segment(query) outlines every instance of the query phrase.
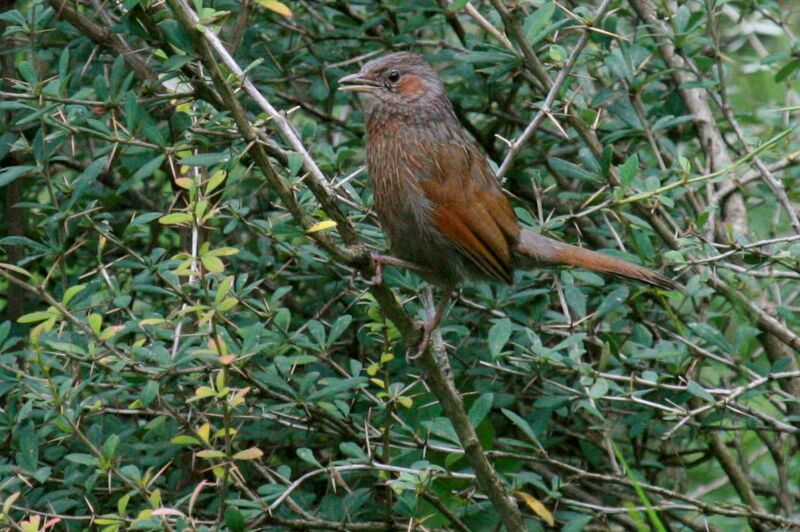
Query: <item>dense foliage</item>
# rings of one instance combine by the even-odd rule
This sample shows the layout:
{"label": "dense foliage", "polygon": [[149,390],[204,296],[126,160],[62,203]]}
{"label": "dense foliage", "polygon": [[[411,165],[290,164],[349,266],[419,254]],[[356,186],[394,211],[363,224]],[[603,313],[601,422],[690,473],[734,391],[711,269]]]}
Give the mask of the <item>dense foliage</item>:
{"label": "dense foliage", "polygon": [[[800,527],[800,369],[798,170],[796,163],[799,57],[794,3],[781,0],[604,1],[397,0],[186,0],[103,2],[80,0],[2,0],[0,132],[0,399],[0,526],[16,529],[189,529],[492,530],[523,517],[528,529],[776,530]],[[672,292],[578,270],[518,271],[514,285],[465,285],[440,329],[463,406],[448,383],[441,342],[417,364],[404,356],[419,334],[412,324],[425,316],[425,283],[411,272],[390,267],[378,286],[366,249],[384,250],[363,165],[363,116],[352,94],[336,93],[336,80],[370,58],[399,48],[419,52],[440,70],[461,121],[501,171],[522,222],[549,235],[669,271],[686,289]],[[508,508],[496,503],[504,490],[517,501]]]}

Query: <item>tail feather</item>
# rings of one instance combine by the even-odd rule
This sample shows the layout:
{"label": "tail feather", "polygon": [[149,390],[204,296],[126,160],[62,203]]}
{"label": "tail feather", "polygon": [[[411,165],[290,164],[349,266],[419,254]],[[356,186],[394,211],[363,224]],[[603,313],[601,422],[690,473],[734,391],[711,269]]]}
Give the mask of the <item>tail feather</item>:
{"label": "tail feather", "polygon": [[554,240],[529,230],[523,229],[520,234],[519,242],[515,250],[515,255],[519,266],[531,266],[545,264],[575,266],[601,272],[607,272],[638,280],[667,289],[677,289],[681,286],[671,279],[655,271],[631,262]]}

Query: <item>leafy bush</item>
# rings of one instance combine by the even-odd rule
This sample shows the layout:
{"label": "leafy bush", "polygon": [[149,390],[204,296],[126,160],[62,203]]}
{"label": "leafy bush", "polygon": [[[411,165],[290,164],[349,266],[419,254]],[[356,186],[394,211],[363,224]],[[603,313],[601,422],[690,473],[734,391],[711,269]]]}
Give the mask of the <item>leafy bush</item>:
{"label": "leafy bush", "polygon": [[[576,2],[284,0],[108,3],[34,0],[3,3],[3,86],[0,95],[0,185],[5,196],[0,236],[0,520],[11,529],[445,529],[546,528],[620,527],[633,530],[786,529],[798,526],[800,386],[797,290],[800,226],[797,213],[797,22],[786,2],[651,2],[647,0]],[[440,328],[452,368],[448,368],[439,342],[415,364],[403,356],[419,337],[413,322],[426,314],[425,283],[412,273],[389,267],[382,285],[368,282],[375,272],[367,251],[384,249],[363,164],[364,131],[361,111],[349,95],[336,92],[336,80],[368,59],[398,48],[418,51],[440,70],[460,119],[500,170],[523,223],[558,238],[669,270],[687,287],[674,293],[578,270],[518,271],[514,286],[465,285]]]}

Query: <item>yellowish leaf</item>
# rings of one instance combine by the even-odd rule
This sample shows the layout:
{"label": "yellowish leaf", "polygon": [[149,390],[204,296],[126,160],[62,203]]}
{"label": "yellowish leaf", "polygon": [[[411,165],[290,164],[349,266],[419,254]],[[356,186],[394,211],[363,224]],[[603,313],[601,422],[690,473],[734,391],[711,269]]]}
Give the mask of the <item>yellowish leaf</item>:
{"label": "yellowish leaf", "polygon": [[99,336],[101,331],[102,321],[102,317],[98,314],[92,313],[87,316],[87,321],[91,329],[95,334]]}
{"label": "yellowish leaf", "polygon": [[307,229],[306,233],[313,233],[322,231],[330,229],[336,227],[337,223],[332,220],[327,220],[316,223],[308,229]]}
{"label": "yellowish leaf", "polygon": [[555,522],[553,515],[540,501],[528,493],[521,491],[515,491],[515,495],[521,498],[532,511],[550,526],[554,526]]}
{"label": "yellowish leaf", "polygon": [[211,425],[208,423],[201,425],[197,430],[197,435],[201,437],[204,442],[209,443],[209,437],[211,429]]}
{"label": "yellowish leaf", "polygon": [[191,213],[181,212],[174,213],[168,214],[159,218],[159,222],[164,225],[181,225],[188,224],[192,222],[193,218]]}
{"label": "yellowish leaf", "polygon": [[208,181],[206,188],[206,194],[209,194],[223,183],[227,175],[227,173],[223,170],[219,170],[214,173]]}
{"label": "yellowish leaf", "polygon": [[175,181],[176,185],[181,188],[188,190],[192,190],[191,189],[194,184],[194,182],[192,179],[188,178],[176,178]]}
{"label": "yellowish leaf", "polygon": [[397,402],[401,404],[402,406],[406,408],[410,408],[413,404],[413,400],[409,397],[405,396],[401,396],[397,398]]}
{"label": "yellowish leaf", "polygon": [[24,269],[18,266],[12,264],[4,263],[0,263],[0,268],[7,269],[28,277],[31,277],[31,274]]}
{"label": "yellowish leaf", "polygon": [[225,453],[221,451],[217,450],[205,450],[197,452],[197,456],[201,458],[225,458]]}
{"label": "yellowish leaf", "polygon": [[167,320],[162,318],[148,318],[150,319],[145,319],[140,321],[139,324],[140,326],[157,325],[167,323]]}
{"label": "yellowish leaf", "polygon": [[263,456],[263,452],[256,447],[251,447],[251,448],[235,453],[233,457],[236,460],[252,460],[257,459]]}
{"label": "yellowish leaf", "polygon": [[203,266],[208,272],[215,273],[219,273],[224,271],[224,264],[218,257],[207,255],[200,258]]}
{"label": "yellowish leaf", "polygon": [[35,515],[24,521],[19,524],[20,529],[24,532],[38,532],[41,521],[41,516]]}
{"label": "yellowish leaf", "polygon": [[228,403],[230,406],[234,408],[239,405],[245,403],[245,396],[250,392],[250,387],[246,387],[236,392],[233,396],[229,398]]}
{"label": "yellowish leaf", "polygon": [[213,436],[215,439],[222,438],[226,436],[234,436],[239,432],[235,429],[230,427],[226,429],[222,428],[216,431]]}
{"label": "yellowish leaf", "polygon": [[113,517],[115,516],[110,516],[106,518],[98,518],[93,520],[93,523],[99,525],[114,525],[121,526],[126,522],[122,519]]}
{"label": "yellowish leaf", "polygon": [[207,345],[212,352],[217,354],[220,356],[224,356],[228,354],[227,345],[221,337],[217,336],[216,339],[210,339]]}
{"label": "yellowish leaf", "polygon": [[9,496],[8,497],[3,504],[2,514],[7,514],[14,503],[20,496],[21,492],[17,491]]}
{"label": "yellowish leaf", "polygon": [[171,443],[178,445],[196,445],[200,443],[198,439],[192,436],[184,435],[177,435],[170,440]]}
{"label": "yellowish leaf", "polygon": [[268,9],[283,16],[288,17],[292,17],[293,15],[292,10],[283,3],[277,0],[256,0],[259,4]]}
{"label": "yellowish leaf", "polygon": [[225,312],[233,308],[239,302],[234,298],[228,298],[223,301],[216,307],[219,312]]}
{"label": "yellowish leaf", "polygon": [[110,326],[105,328],[99,336],[99,339],[101,342],[105,342],[111,339],[120,331],[125,327],[117,325],[115,326]]}
{"label": "yellowish leaf", "polygon": [[194,397],[199,399],[203,398],[212,397],[216,395],[216,391],[210,387],[206,386],[202,386],[197,388]]}
{"label": "yellowish leaf", "polygon": [[220,247],[220,248],[209,250],[202,255],[216,256],[217,257],[226,256],[230,256],[235,255],[239,253],[239,249],[232,247]]}

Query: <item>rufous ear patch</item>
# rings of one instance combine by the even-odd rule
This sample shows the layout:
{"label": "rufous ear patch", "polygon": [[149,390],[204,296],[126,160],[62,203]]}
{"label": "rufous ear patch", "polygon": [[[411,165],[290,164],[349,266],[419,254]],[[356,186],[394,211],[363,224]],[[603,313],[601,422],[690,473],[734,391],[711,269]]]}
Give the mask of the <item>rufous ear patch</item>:
{"label": "rufous ear patch", "polygon": [[424,90],[424,85],[421,79],[416,74],[407,74],[398,81],[395,87],[397,92],[408,98],[413,98],[419,96]]}

